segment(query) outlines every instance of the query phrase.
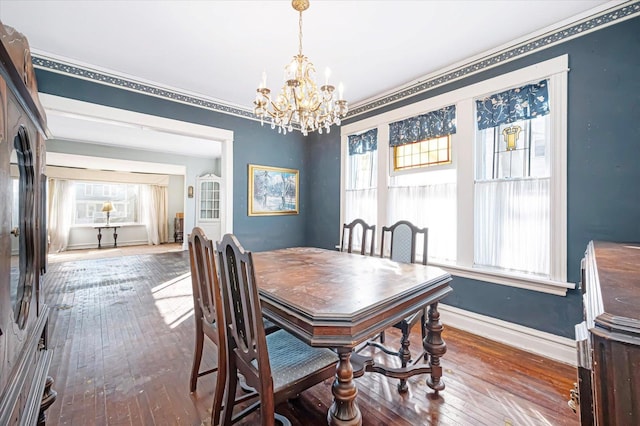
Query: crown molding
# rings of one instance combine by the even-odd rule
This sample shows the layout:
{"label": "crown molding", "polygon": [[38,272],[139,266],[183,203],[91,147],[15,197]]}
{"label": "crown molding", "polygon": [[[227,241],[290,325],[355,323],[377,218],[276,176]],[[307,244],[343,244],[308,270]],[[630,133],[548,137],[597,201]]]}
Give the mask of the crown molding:
{"label": "crown molding", "polygon": [[[361,102],[351,108],[345,119],[350,119],[358,115],[386,106],[427,91],[514,60],[552,46],[640,15],[640,0],[631,0],[613,5],[609,3],[604,5],[605,10],[589,11],[589,16],[580,18],[551,29],[544,30],[533,35],[477,56],[437,73],[431,74],[381,95]],[[236,105],[148,82],[129,76],[119,75],[108,70],[100,70],[93,66],[78,63],[67,59],[57,58],[52,55],[36,51],[31,53],[34,67],[122,89],[157,97],[260,122],[251,109]]]}
{"label": "crown molding", "polygon": [[222,101],[201,96],[151,82],[141,80],[131,76],[127,76],[65,59],[37,51],[32,51],[32,60],[34,67],[52,72],[135,92],[157,97],[194,106],[249,119],[258,120],[250,109]]}

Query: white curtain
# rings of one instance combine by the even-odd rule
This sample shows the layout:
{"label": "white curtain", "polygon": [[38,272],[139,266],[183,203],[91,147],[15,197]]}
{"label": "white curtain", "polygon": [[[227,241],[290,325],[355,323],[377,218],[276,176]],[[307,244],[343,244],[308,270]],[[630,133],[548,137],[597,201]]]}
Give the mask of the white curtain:
{"label": "white curtain", "polygon": [[[456,229],[457,187],[455,183],[441,183],[435,184],[408,186],[389,186],[387,209],[388,226],[400,220],[406,220],[421,228],[428,227],[428,255],[430,259],[442,261],[456,261]],[[418,244],[416,248],[420,248],[422,244]]]}
{"label": "white curtain", "polygon": [[549,275],[550,213],[549,209],[550,193],[550,178],[521,179],[479,182],[475,183],[475,239],[474,244],[475,264],[529,273]]}
{"label": "white curtain", "polygon": [[70,229],[73,222],[75,201],[75,186],[73,181],[54,179],[49,179],[49,204],[48,209],[49,213],[48,220],[48,232],[50,240],[50,250],[58,252],[65,251],[68,245]]}
{"label": "white curtain", "polygon": [[141,185],[141,206],[143,221],[146,227],[149,245],[156,245],[168,242],[168,189],[166,186],[152,185]]}
{"label": "white curtain", "polygon": [[350,190],[345,190],[345,223],[349,223],[354,220],[360,218],[370,225],[372,224],[376,224],[377,216],[377,188],[370,188],[372,189]]}
{"label": "white curtain", "polygon": [[350,155],[349,157],[347,185],[347,189],[355,189],[376,188],[377,169],[377,151],[370,151],[363,154]]}
{"label": "white curtain", "polygon": [[[350,155],[349,160],[347,174],[347,187],[345,191],[345,223],[349,223],[356,219],[361,219],[370,225],[375,225],[377,221],[377,191],[376,187],[377,167],[377,151],[375,150],[360,154]],[[354,231],[353,241],[354,245],[353,249],[360,249],[360,242],[362,239],[362,229],[358,226]]]}

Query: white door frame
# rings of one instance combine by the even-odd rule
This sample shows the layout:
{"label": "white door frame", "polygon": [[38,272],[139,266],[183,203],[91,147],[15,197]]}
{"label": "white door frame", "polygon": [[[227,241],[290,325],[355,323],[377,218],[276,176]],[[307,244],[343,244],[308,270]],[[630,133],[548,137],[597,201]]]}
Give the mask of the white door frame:
{"label": "white door frame", "polygon": [[[139,127],[157,132],[193,137],[221,143],[221,189],[222,193],[221,228],[221,234],[233,233],[233,141],[234,135],[233,131],[171,119],[95,104],[43,93],[39,93],[40,100],[46,112],[53,114],[66,114],[67,118],[75,116],[80,119],[89,120],[93,119],[102,123],[108,121],[120,126]],[[190,229],[195,222],[195,211],[189,216],[187,206],[187,171],[185,175],[184,201],[185,223],[185,229]],[[195,146],[188,150],[183,146],[185,150],[184,155],[191,156],[202,156],[211,157],[210,146]],[[85,139],[79,142],[104,144],[104,142]],[[183,244],[183,249],[188,249],[186,237]],[[52,137],[56,139],[55,128]],[[194,221],[190,225],[187,220]],[[122,145],[135,149],[129,145]]]}

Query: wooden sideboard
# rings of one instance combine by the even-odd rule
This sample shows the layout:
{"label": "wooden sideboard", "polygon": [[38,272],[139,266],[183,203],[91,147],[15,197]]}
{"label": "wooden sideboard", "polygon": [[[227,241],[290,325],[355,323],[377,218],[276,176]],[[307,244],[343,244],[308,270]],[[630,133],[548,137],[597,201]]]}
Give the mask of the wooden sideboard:
{"label": "wooden sideboard", "polygon": [[0,201],[0,294],[0,425],[28,425],[45,424],[45,411],[55,400],[56,393],[51,388],[53,380],[47,376],[53,353],[48,347],[47,330],[49,308],[45,302],[42,276],[46,271],[47,236],[46,215],[45,136],[47,132],[45,114],[39,100],[29,47],[26,38],[18,32],[0,22]]}
{"label": "wooden sideboard", "polygon": [[584,321],[576,326],[576,336],[578,351],[578,382],[581,425],[640,425],[640,245],[603,242],[590,242],[586,251],[582,269],[582,287],[584,303]]}

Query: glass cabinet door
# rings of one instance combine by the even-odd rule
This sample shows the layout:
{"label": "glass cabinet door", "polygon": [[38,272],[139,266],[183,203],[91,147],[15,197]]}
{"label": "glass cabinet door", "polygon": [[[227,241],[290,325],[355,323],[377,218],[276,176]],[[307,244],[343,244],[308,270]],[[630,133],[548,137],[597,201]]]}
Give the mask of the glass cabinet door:
{"label": "glass cabinet door", "polygon": [[220,219],[220,183],[215,181],[204,181],[200,183],[200,189],[199,187],[200,195],[199,218],[204,220],[209,219]]}
{"label": "glass cabinet door", "polygon": [[14,318],[20,329],[24,328],[28,320],[35,280],[35,244],[36,228],[34,210],[35,203],[34,186],[35,177],[33,165],[34,161],[27,132],[23,126],[19,130],[14,140],[15,165],[18,171],[18,176],[11,179],[11,200],[4,200],[9,201],[11,208],[11,257],[10,298],[14,313]]}

